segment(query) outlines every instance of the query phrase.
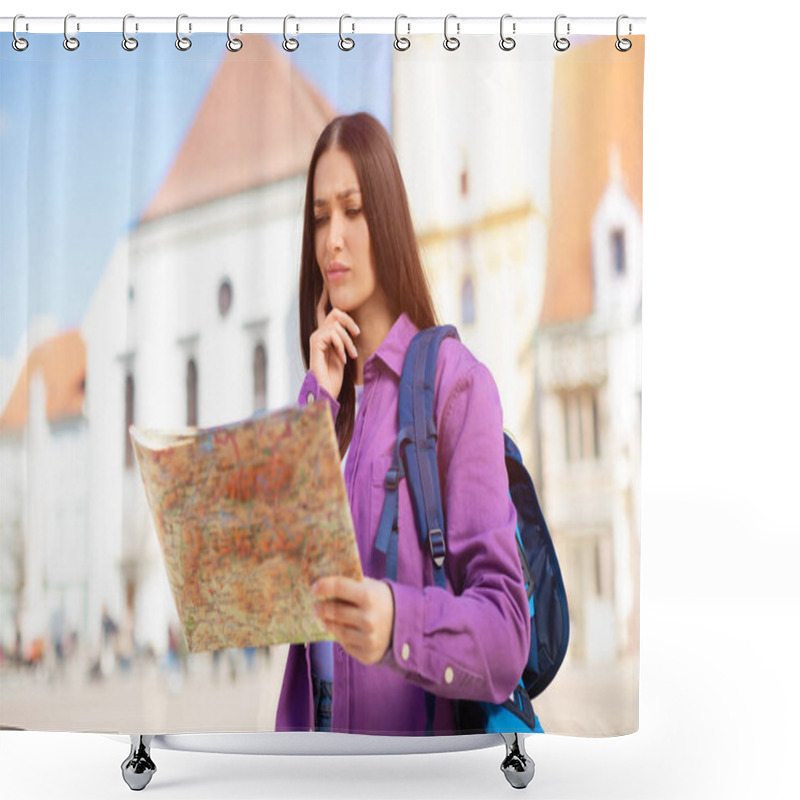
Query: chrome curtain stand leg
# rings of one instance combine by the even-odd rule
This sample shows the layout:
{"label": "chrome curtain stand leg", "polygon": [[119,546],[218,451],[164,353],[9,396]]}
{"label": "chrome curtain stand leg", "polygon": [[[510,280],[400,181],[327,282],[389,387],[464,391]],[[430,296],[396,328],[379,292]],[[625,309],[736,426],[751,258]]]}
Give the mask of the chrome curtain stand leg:
{"label": "chrome curtain stand leg", "polygon": [[516,733],[506,734],[502,734],[505,743],[507,755],[501,765],[501,769],[510,785],[518,789],[524,789],[534,777],[535,765],[532,759],[526,753],[524,747],[524,737]]}
{"label": "chrome curtain stand leg", "polygon": [[129,755],[121,765],[123,779],[132,790],[138,791],[144,789],[149,783],[157,768],[150,756],[150,745],[153,735],[138,735],[130,734],[131,750]]}

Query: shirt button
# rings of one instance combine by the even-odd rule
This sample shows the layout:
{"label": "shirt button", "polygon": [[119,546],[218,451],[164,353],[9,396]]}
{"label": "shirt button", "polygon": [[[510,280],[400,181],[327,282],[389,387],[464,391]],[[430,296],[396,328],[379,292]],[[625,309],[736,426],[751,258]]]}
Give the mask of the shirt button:
{"label": "shirt button", "polygon": [[410,647],[408,643],[404,643],[401,650],[401,657],[403,661],[408,661],[410,656]]}
{"label": "shirt button", "polygon": [[445,671],[444,675],[444,679],[447,684],[451,684],[454,679],[454,673],[452,668],[448,666]]}
{"label": "shirt button", "polygon": [[307,396],[307,404],[312,405],[315,401],[315,397],[313,392],[309,392]]}

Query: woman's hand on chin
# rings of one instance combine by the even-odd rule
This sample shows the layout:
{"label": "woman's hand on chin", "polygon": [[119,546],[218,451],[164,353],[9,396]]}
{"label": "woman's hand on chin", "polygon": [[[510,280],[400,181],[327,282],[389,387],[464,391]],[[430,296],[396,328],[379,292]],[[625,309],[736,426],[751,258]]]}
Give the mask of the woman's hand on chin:
{"label": "woman's hand on chin", "polygon": [[354,360],[358,355],[353,339],[360,334],[360,329],[353,319],[346,313],[336,308],[327,313],[328,293],[327,287],[323,285],[323,290],[317,306],[317,329],[310,336],[310,368],[314,373],[320,385],[334,398],[338,398],[342,385],[345,365],[348,353]]}

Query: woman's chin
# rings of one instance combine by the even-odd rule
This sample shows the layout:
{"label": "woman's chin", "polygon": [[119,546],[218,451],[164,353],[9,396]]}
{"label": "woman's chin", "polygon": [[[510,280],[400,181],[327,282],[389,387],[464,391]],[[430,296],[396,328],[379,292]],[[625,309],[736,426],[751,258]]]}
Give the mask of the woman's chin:
{"label": "woman's chin", "polygon": [[346,313],[350,313],[354,308],[355,306],[352,300],[346,292],[338,292],[334,290],[329,293],[330,301],[332,306]]}

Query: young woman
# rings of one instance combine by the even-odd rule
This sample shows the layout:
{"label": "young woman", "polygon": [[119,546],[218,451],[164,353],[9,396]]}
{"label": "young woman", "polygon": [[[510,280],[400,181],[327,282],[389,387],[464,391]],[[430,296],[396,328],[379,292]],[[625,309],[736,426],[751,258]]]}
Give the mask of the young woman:
{"label": "young woman", "polygon": [[306,194],[299,297],[301,342],[307,373],[298,402],[326,402],[334,418],[364,576],[361,582],[334,575],[319,580],[311,589],[318,598],[317,613],[336,642],[291,646],[276,719],[276,730],[327,730],[358,733],[410,735],[426,733],[432,703],[434,733],[457,733],[454,699],[502,702],[514,691],[527,658],[530,641],[530,619],[515,538],[516,513],[508,493],[500,400],[491,374],[457,339],[444,340],[436,363],[435,420],[438,433],[437,456],[445,521],[447,591],[434,586],[432,556],[421,547],[407,486],[402,481],[399,492],[399,563],[397,581],[386,580],[385,556],[376,550],[375,542],[384,499],[384,483],[397,437],[398,391],[405,353],[416,331],[436,324],[432,301],[419,256],[403,181],[389,136],[376,119],[363,113],[335,118],[320,135],[310,163]]}

